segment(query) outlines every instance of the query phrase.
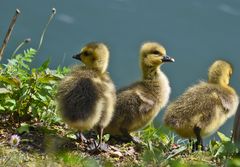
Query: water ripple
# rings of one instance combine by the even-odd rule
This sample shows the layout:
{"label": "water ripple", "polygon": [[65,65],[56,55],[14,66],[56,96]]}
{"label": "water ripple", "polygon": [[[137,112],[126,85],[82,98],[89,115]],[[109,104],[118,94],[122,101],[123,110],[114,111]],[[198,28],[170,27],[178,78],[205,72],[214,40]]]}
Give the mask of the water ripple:
{"label": "water ripple", "polygon": [[219,11],[220,9],[221,11],[231,15],[238,16],[240,15],[240,12],[237,10],[226,4],[220,4],[218,7]]}
{"label": "water ripple", "polygon": [[73,24],[75,21],[76,20],[72,17],[66,14],[62,14],[64,13],[57,15],[56,19],[57,17],[57,21],[58,20],[67,24]]}

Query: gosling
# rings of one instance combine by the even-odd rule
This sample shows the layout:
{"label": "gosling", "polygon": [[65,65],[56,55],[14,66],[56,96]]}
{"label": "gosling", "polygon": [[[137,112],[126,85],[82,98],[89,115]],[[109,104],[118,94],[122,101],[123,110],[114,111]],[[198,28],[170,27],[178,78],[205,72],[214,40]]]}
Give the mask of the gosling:
{"label": "gosling", "polygon": [[200,145],[202,150],[204,149],[202,138],[210,135],[216,131],[227,119],[235,114],[239,101],[238,96],[233,88],[229,84],[230,79],[233,70],[231,65],[227,62],[222,60],[217,60],[210,66],[208,74],[208,81],[206,82],[201,81],[201,82],[189,88],[175,101],[170,104],[167,108],[164,117],[164,123],[182,137],[191,139],[192,138],[196,138],[197,140],[193,147],[193,151],[199,148],[198,146]]}
{"label": "gosling", "polygon": [[147,125],[156,117],[162,107],[163,108],[167,103],[169,98],[170,92],[170,88],[168,79],[164,73],[160,69],[161,65],[166,62],[174,62],[174,59],[168,56],[167,56],[165,48],[161,44],[154,42],[148,42],[143,44],[140,50],[140,64],[142,72],[142,80],[134,83],[127,87],[121,89],[117,91],[117,101],[116,106],[115,113],[111,122],[106,128],[105,132],[110,134],[111,137],[115,138],[120,136],[120,137],[124,138],[126,142],[132,141],[137,144],[141,142],[138,139],[130,135],[130,132],[136,131],[143,128]]}
{"label": "gosling", "polygon": [[102,43],[88,43],[85,47],[81,49],[80,53],[72,57],[83,62],[85,65],[78,65],[73,67],[69,75],[68,75],[60,82],[57,93],[57,96],[60,112],[64,121],[71,127],[80,131],[80,140],[86,140],[82,133],[84,131],[90,130],[94,128],[98,130],[99,136],[99,143],[97,148],[101,147],[102,141],[103,132],[104,128],[108,125],[113,115],[116,98],[115,88],[113,83],[107,71],[108,64],[109,60],[109,51],[106,45]]}

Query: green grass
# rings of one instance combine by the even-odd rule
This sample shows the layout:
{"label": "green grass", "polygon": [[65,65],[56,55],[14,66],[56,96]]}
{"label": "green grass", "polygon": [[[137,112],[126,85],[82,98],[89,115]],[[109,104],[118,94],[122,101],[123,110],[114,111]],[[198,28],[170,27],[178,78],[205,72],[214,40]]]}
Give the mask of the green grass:
{"label": "green grass", "polygon": [[57,155],[51,154],[42,154],[23,152],[21,151],[16,148],[6,147],[2,147],[1,145],[0,150],[0,156],[1,154],[0,162],[1,166],[44,166],[42,167],[51,166],[87,166],[91,167],[98,166],[98,162],[95,160],[87,157],[83,157],[80,153],[74,152],[66,152],[55,154]]}
{"label": "green grass", "polygon": [[[9,139],[5,138],[1,138],[0,153],[0,166],[105,166],[109,167],[118,165],[121,166],[174,166],[178,167],[187,166],[225,166],[223,165],[232,166],[240,166],[240,159],[236,158],[232,158],[237,156],[235,151],[230,153],[223,152],[222,154],[214,154],[210,151],[203,151],[193,152],[185,144],[179,145],[173,149],[171,145],[167,148],[160,147],[162,144],[160,140],[150,147],[146,145],[141,148],[137,148],[133,143],[110,145],[117,149],[125,156],[112,156],[112,153],[108,152],[104,152],[96,155],[91,154],[85,150],[83,145],[79,144],[74,140],[70,139],[63,135],[64,136],[59,135],[63,129],[59,126],[56,131],[52,130],[40,130],[36,129],[31,131],[27,134],[21,135],[21,143],[16,147],[11,147],[8,143]],[[37,138],[32,137],[32,141],[27,141],[34,135],[38,137],[42,134],[45,134],[44,140],[38,144]],[[143,131],[153,130],[153,127],[149,127]],[[160,130],[159,129],[155,129],[156,133]],[[145,131],[140,134],[144,136]],[[38,148],[39,144],[43,149]],[[151,140],[150,136],[147,140]],[[36,146],[32,145],[35,142]],[[173,154],[174,150],[176,154]]]}

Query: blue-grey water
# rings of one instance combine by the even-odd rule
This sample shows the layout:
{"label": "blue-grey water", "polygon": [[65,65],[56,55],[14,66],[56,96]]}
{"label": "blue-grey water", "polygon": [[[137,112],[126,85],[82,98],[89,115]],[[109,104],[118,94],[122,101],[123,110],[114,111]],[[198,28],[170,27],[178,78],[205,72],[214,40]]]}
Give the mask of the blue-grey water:
{"label": "blue-grey water", "polygon": [[[169,55],[175,58],[176,62],[171,64],[165,64],[162,68],[169,78],[172,88],[171,101],[179,95],[189,86],[197,82],[201,79],[207,79],[207,73],[209,65],[216,59],[225,59],[229,61],[233,64],[235,70],[230,83],[240,92],[240,9],[240,0],[136,0],[73,0],[69,1],[57,0],[40,1],[24,0],[1,0],[0,11],[0,42],[4,38],[7,28],[16,8],[21,9],[21,14],[18,19],[11,38],[5,52],[3,62],[6,62],[18,44],[26,38],[31,38],[33,41],[24,48],[30,47],[37,48],[41,33],[53,6],[58,10],[56,16],[50,25],[46,34],[42,47],[33,64],[35,67],[48,58],[51,57],[51,68],[61,65],[70,65],[77,62],[70,57],[84,45],[91,41],[101,41],[108,44],[111,52],[111,58],[109,69],[111,75],[117,87],[127,85],[141,77],[138,65],[138,51],[141,44],[145,41],[154,41],[161,42],[167,49]],[[226,134],[230,135],[233,119],[231,119],[219,130]],[[161,121],[163,110],[155,121]]]}

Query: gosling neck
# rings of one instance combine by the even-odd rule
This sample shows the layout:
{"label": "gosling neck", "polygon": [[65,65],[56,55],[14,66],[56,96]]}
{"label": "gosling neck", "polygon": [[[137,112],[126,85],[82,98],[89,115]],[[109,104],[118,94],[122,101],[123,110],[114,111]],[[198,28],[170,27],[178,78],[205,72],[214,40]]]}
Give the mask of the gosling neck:
{"label": "gosling neck", "polygon": [[95,70],[99,73],[102,74],[106,73],[108,65],[108,62],[95,62],[95,63],[89,66],[91,68]]}
{"label": "gosling neck", "polygon": [[150,66],[142,65],[142,73],[143,77],[142,75],[143,80],[159,80],[161,74],[160,65],[158,66]]}
{"label": "gosling neck", "polygon": [[226,89],[230,92],[234,94],[235,92],[234,88],[233,88],[229,85],[229,81],[227,81],[227,82],[220,79],[216,80],[212,80],[210,79],[209,78],[208,83],[215,84],[219,85],[220,86],[225,89]]}
{"label": "gosling neck", "polygon": [[225,87],[228,87],[229,86],[227,82],[226,84],[226,81],[219,79],[221,78],[215,78],[211,77],[208,79],[208,83],[215,84]]}
{"label": "gosling neck", "polygon": [[99,68],[95,67],[92,69],[94,69],[100,73],[101,74],[107,73],[106,72],[106,68],[102,68],[98,67]]}

